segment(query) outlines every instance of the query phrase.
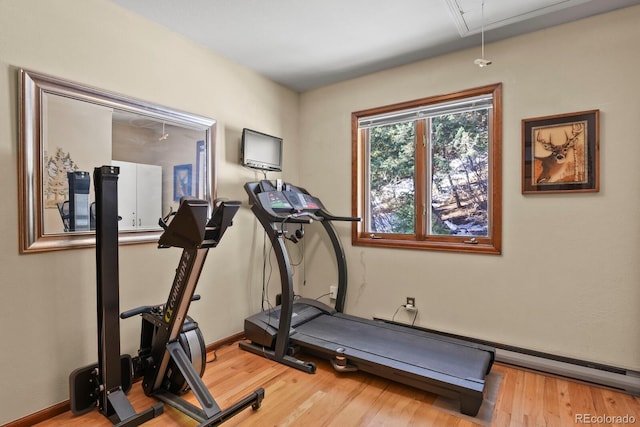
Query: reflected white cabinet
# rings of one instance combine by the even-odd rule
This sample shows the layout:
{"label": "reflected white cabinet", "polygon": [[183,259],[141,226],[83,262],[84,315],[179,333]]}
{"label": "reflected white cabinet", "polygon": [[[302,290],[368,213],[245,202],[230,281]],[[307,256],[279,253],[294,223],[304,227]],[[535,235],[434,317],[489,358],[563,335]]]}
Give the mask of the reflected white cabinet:
{"label": "reflected white cabinet", "polygon": [[158,221],[162,214],[162,170],[160,166],[118,161],[112,161],[112,165],[120,167],[118,182],[118,212],[122,218],[119,222],[119,230],[130,230],[153,229],[158,228]]}

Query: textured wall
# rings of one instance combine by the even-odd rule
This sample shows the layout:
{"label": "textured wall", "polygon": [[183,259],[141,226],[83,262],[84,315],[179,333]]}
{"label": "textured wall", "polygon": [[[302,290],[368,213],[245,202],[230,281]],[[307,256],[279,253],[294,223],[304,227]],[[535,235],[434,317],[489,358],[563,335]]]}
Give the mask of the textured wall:
{"label": "textured wall", "polygon": [[[17,68],[21,67],[164,105],[217,120],[217,176],[219,197],[247,201],[241,184],[261,176],[238,165],[241,128],[248,127],[285,137],[286,179],[297,180],[297,121],[299,95],[247,69],[215,55],[161,27],[143,20],[108,1],[98,0],[62,0],[53,2],[0,0],[0,163],[6,201],[1,204],[0,280],[3,308],[0,312],[0,323],[6,325],[1,335],[6,346],[0,358],[0,372],[5,386],[0,392],[0,424],[32,413],[68,398],[68,375],[74,369],[96,361],[95,251],[91,249],[18,255],[17,183],[18,99]],[[260,308],[262,236],[251,213],[242,208],[220,246],[209,253],[198,288],[203,299],[192,306],[191,314],[199,322],[207,344],[242,331],[243,318]],[[120,247],[121,309],[160,303],[166,300],[180,254],[178,249],[158,250],[154,244]],[[122,352],[135,353],[138,343],[139,318],[122,322]]]}
{"label": "textured wall", "polygon": [[[525,348],[640,370],[640,309],[639,227],[640,147],[637,142],[640,131],[640,115],[637,44],[640,39],[640,7],[634,7],[487,45],[486,54],[494,64],[481,70],[473,64],[480,47],[381,72],[304,93],[301,98],[301,184],[319,195],[335,214],[351,213],[351,112],[496,83],[503,82],[503,255],[491,256],[345,246],[349,264],[350,285],[345,309],[353,315],[391,317],[407,295],[415,297],[419,309],[416,325]],[[593,109],[600,109],[600,143],[601,188],[599,193],[538,195],[521,195],[521,119]],[[308,240],[308,248],[317,258],[307,257],[307,283],[309,296],[325,294],[335,279],[335,272],[327,266],[326,245]],[[339,226],[345,243],[350,242],[350,226]],[[413,317],[400,310],[395,320],[411,321]]]}

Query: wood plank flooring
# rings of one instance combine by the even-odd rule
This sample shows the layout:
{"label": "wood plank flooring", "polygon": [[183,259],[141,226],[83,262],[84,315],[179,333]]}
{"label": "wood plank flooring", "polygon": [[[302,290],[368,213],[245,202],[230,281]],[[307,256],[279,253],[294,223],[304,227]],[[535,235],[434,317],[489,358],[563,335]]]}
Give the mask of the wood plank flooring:
{"label": "wood plank flooring", "polygon": [[[317,374],[311,375],[292,369],[239,349],[236,343],[216,351],[216,360],[208,364],[204,380],[219,405],[225,408],[260,387],[265,388],[265,398],[259,411],[248,409],[225,423],[224,426],[279,426],[333,426],[337,427],[358,426],[481,426],[470,418],[436,407],[437,396],[363,373],[336,373],[326,361],[309,358],[318,364]],[[634,417],[636,425],[640,426],[640,399],[621,392],[528,371],[496,363],[492,369],[502,377],[491,421],[491,426],[573,426],[587,423],[576,423],[576,414],[585,414],[582,419],[591,421],[590,426],[603,425],[610,426],[627,425],[614,417]],[[71,426],[111,426],[110,422],[96,411],[80,416],[75,416],[68,412],[36,425],[40,427]],[[147,426],[196,426],[198,423],[165,404],[165,413],[143,425]],[[132,404],[140,412],[157,401],[144,395],[140,383],[135,383],[129,395]],[[189,392],[185,397],[194,403]],[[214,359],[214,353],[209,353],[209,359]]]}

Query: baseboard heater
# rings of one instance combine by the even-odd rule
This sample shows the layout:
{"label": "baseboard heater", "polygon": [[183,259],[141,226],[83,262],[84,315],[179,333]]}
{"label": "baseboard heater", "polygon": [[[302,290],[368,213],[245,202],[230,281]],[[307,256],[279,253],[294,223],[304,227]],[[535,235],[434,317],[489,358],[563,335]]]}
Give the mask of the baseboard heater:
{"label": "baseboard heater", "polygon": [[569,358],[522,348],[486,341],[415,326],[382,318],[374,317],[374,320],[400,325],[436,334],[465,340],[490,346],[496,348],[496,361],[507,364],[582,381],[618,389],[636,396],[640,396],[640,372],[582,360]]}
{"label": "baseboard heater", "polygon": [[572,363],[520,352],[512,351],[496,347],[496,361],[525,368],[570,378],[610,387],[623,390],[632,395],[640,396],[640,372],[600,365],[595,365],[582,361],[580,364]]}

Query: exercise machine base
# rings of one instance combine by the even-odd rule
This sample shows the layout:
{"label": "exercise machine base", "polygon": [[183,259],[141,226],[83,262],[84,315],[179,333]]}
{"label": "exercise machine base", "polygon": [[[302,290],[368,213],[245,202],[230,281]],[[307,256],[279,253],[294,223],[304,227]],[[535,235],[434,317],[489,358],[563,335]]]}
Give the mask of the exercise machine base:
{"label": "exercise machine base", "polygon": [[[163,413],[164,408],[162,403],[157,404],[137,414],[126,397],[132,386],[132,378],[131,374],[133,366],[131,355],[121,355],[122,388],[111,391],[107,399],[108,405],[103,412],[107,416],[114,426],[121,427],[132,427],[137,426]],[[76,415],[81,415],[99,407],[100,391],[98,368],[98,363],[74,370],[69,377],[70,405],[72,413]]]}
{"label": "exercise machine base", "polygon": [[200,408],[183,399],[179,398],[173,393],[161,390],[153,394],[153,397],[175,408],[199,422],[198,427],[218,426],[249,407],[257,411],[261,406],[264,395],[264,389],[260,388],[249,395],[245,397],[228,408],[220,410],[210,417]]}

